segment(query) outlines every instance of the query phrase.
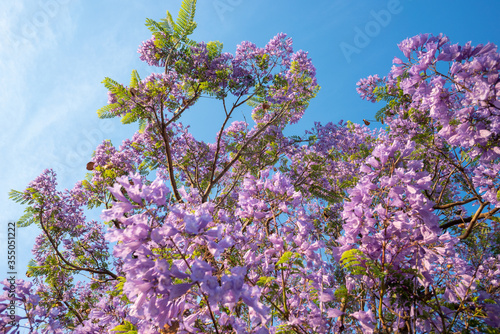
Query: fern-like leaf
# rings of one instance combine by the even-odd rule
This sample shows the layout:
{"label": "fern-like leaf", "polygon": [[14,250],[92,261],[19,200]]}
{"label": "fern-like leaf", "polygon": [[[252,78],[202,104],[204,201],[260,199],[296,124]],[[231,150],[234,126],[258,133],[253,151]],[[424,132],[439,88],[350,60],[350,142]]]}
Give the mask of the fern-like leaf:
{"label": "fern-like leaf", "polygon": [[352,249],[344,252],[341,257],[340,261],[343,267],[350,272],[355,275],[362,275],[366,273],[366,269],[361,264],[360,260],[365,259],[363,252],[358,249]]}
{"label": "fern-like leaf", "polygon": [[166,13],[166,18],[161,20],[162,25],[170,34],[171,35],[174,33],[176,25],[174,21],[173,20],[172,16],[168,10]]}
{"label": "fern-like leaf", "polygon": [[105,77],[105,78],[102,82],[107,89],[111,91],[115,89],[115,87],[120,86],[120,84],[114,80],[108,77]]}
{"label": "fern-like leaf", "polygon": [[114,103],[105,106],[97,110],[98,117],[102,119],[110,118],[114,118],[116,115],[114,111],[116,109],[120,107],[121,105],[118,103]]}
{"label": "fern-like leaf", "polygon": [[25,212],[19,219],[16,223],[16,226],[19,227],[26,227],[31,225],[36,221],[35,218],[36,210],[31,207],[29,207],[25,209]]}
{"label": "fern-like leaf", "polygon": [[331,204],[335,203],[341,200],[341,196],[337,193],[333,191],[330,191],[321,187],[315,185],[311,185],[310,190],[311,194],[324,200]]}
{"label": "fern-like leaf", "polygon": [[137,88],[139,84],[141,81],[141,79],[137,71],[135,70],[133,70],[131,76],[130,87],[133,88]]}
{"label": "fern-like leaf", "polygon": [[119,99],[120,98],[128,100],[130,97],[128,90],[121,84],[108,77],[106,77],[102,82],[107,89],[112,93],[116,95]]}
{"label": "fern-like leaf", "polygon": [[139,132],[142,133],[143,133],[145,129],[147,124],[147,120],[146,120],[142,118],[140,118],[139,121]]}
{"label": "fern-like leaf", "polygon": [[31,259],[28,264],[28,269],[26,273],[26,276],[29,277],[38,277],[44,275],[45,275],[49,272],[48,271],[44,266],[37,266],[37,263],[32,259]]}
{"label": "fern-like leaf", "polygon": [[264,102],[264,99],[262,97],[256,96],[255,95],[248,99],[247,104],[252,107],[256,107],[260,105]]}
{"label": "fern-like leaf", "polygon": [[148,28],[155,36],[160,33],[161,34],[162,33],[168,35],[172,34],[171,33],[168,28],[168,26],[166,27],[153,20],[149,19],[146,19],[146,25]]}
{"label": "fern-like leaf", "polygon": [[24,197],[24,193],[16,190],[11,190],[9,193],[9,198],[17,203],[24,204],[33,204],[33,202],[31,199],[27,199]]}
{"label": "fern-like leaf", "polygon": [[186,37],[192,34],[196,26],[196,22],[195,24],[194,19],[196,8],[196,0],[183,0],[176,22],[174,29],[178,37],[182,40]]}
{"label": "fern-like leaf", "polygon": [[135,122],[138,120],[138,116],[137,114],[132,112],[129,112],[123,116],[121,120],[122,124],[130,124]]}

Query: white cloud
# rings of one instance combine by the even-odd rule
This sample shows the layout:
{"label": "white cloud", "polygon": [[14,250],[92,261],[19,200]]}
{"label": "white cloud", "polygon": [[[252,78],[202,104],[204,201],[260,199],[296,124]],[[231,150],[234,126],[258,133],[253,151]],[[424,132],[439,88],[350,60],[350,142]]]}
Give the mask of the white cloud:
{"label": "white cloud", "polygon": [[2,104],[1,116],[9,126],[4,128],[0,136],[0,141],[4,143],[18,133],[21,125],[30,120],[27,116],[30,106],[27,102],[26,96],[32,93],[30,89],[31,83],[27,81],[27,76],[39,67],[44,65],[38,56],[48,49],[53,49],[58,45],[58,41],[69,35],[75,29],[67,6],[68,0],[46,0],[41,2],[23,1],[13,1],[6,4],[4,10],[0,11],[0,54],[0,88],[0,100]]}
{"label": "white cloud", "polygon": [[[61,42],[70,38],[74,31],[74,24],[68,6],[77,2],[62,0],[44,0],[40,1],[4,1],[0,15],[0,71],[0,115],[3,125],[0,134],[0,153],[2,163],[0,177],[0,201],[2,205],[2,221],[0,233],[0,240],[4,241],[7,237],[7,222],[19,218],[25,208],[8,199],[9,189],[23,190],[33,178],[46,168],[56,148],[54,140],[43,133],[53,128],[61,114],[57,107],[46,105],[45,109],[39,106],[44,102],[37,89],[42,81],[39,75],[40,71],[46,64],[45,54],[58,48]],[[28,261],[32,256],[30,252],[37,232],[31,229],[19,229],[17,236],[17,261],[18,278],[23,276]],[[0,256],[5,259],[6,247],[1,247]],[[6,273],[5,262],[0,266],[2,274]],[[52,112],[45,110],[53,108]]]}

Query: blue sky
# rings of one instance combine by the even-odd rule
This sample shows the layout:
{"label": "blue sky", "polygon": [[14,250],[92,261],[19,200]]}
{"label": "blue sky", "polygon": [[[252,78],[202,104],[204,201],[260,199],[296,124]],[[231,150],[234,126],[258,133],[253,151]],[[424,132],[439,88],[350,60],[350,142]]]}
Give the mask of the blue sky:
{"label": "blue sky", "polygon": [[[144,78],[152,70],[138,59],[137,47],[151,35],[144,25],[145,18],[162,19],[167,9],[176,16],[182,0],[117,1],[47,0],[35,1],[17,0],[3,3],[0,16],[0,110],[3,127],[0,133],[0,155],[3,161],[0,176],[0,206],[2,213],[0,232],[0,277],[7,273],[6,259],[7,222],[17,220],[24,208],[8,200],[7,192],[11,189],[21,190],[46,168],[54,168],[58,175],[60,189],[69,188],[86,174],[85,167],[95,147],[104,139],[111,139],[115,145],[132,135],[137,126],[123,126],[118,122],[98,119],[95,111],[107,103],[107,93],[101,82],[107,76],[127,84],[132,69],[137,69]],[[287,133],[300,135],[317,121],[324,122],[346,120],[361,122],[363,118],[372,119],[378,107],[359,98],[355,89],[358,80],[371,74],[387,75],[394,56],[402,56],[396,45],[402,40],[420,33],[444,33],[457,43],[500,43],[500,29],[498,22],[500,3],[495,1],[365,0],[315,0],[306,2],[295,0],[199,0],[196,19],[198,26],[193,38],[199,41],[219,40],[224,43],[225,51],[232,52],[241,41],[248,40],[262,46],[279,32],[284,32],[294,39],[294,48],[308,51],[317,69],[318,81],[322,88],[300,123],[291,127]],[[182,122],[191,124],[194,135],[206,141],[214,139],[218,124],[213,122],[215,109],[205,105],[188,115]],[[23,277],[34,239],[39,232],[34,228],[17,230],[17,261],[18,277]]]}

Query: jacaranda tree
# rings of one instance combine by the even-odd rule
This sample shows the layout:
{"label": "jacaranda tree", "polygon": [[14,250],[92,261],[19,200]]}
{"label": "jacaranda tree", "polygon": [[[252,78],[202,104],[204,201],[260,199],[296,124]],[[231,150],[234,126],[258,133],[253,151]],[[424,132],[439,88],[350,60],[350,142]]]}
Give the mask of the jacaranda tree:
{"label": "jacaranda tree", "polygon": [[[0,326],[3,333],[13,333],[23,327],[34,333],[476,333],[499,333],[500,319],[500,78],[500,57],[494,45],[451,44],[445,36],[421,35],[405,40],[399,46],[405,57],[393,59],[394,65],[386,77],[371,76],[357,83],[362,98],[383,104],[375,118],[384,125],[378,132],[350,122],[318,124],[303,136],[287,137],[282,134],[287,125],[298,122],[318,89],[314,67],[306,52],[293,52],[291,39],[280,33],[262,48],[245,41],[232,54],[223,52],[220,42],[198,43],[188,38],[195,28],[195,0],[185,0],[175,22],[169,14],[160,22],[146,20],[153,36],[139,47],[140,58],[157,70],[142,80],[134,70],[129,87],[107,78],[103,81],[109,92],[109,104],[97,112],[101,118],[121,117],[123,123],[139,122],[139,131],[116,148],[108,140],[99,145],[87,167],[89,174],[71,190],[57,191],[56,174],[47,169],[22,192],[12,191],[11,198],[28,206],[17,226],[37,225],[40,229],[27,274],[33,281],[15,281],[15,294],[8,293],[12,282],[4,280]],[[220,124],[206,124],[214,129],[214,142],[208,143],[196,139],[181,119],[204,96],[219,102]],[[101,221],[86,220],[85,209],[102,208]],[[7,307],[12,299],[18,306],[17,318],[10,318]],[[250,122],[230,119],[243,113]]]}

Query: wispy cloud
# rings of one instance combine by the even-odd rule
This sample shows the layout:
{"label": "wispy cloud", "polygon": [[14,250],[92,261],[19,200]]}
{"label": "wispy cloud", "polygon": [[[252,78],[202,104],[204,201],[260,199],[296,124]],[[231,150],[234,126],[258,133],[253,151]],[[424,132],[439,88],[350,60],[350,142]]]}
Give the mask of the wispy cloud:
{"label": "wispy cloud", "polygon": [[49,49],[54,49],[60,40],[70,35],[74,26],[67,5],[72,1],[62,0],[50,0],[41,2],[23,1],[15,1],[4,4],[5,8],[0,13],[0,64],[0,88],[0,95],[2,119],[7,120],[8,125],[0,134],[0,142],[4,143],[18,132],[20,126],[30,119],[26,116],[29,110],[28,96],[32,95],[30,82],[28,82],[29,74],[34,72],[37,68],[46,65],[39,61],[39,55]]}
{"label": "wispy cloud", "polygon": [[[63,41],[70,39],[75,29],[69,7],[78,2],[74,0],[58,0],[22,1],[4,1],[0,13],[0,91],[0,113],[2,128],[0,132],[0,153],[2,163],[0,177],[0,198],[2,213],[0,239],[4,240],[7,236],[7,221],[17,219],[22,213],[23,208],[8,199],[7,193],[11,188],[22,190],[34,176],[41,172],[56,148],[54,141],[46,138],[42,134],[53,126],[61,115],[60,111],[52,113],[40,112],[40,106],[44,99],[37,91],[36,87],[43,86],[43,78],[40,77],[41,69],[47,66],[45,55],[49,52],[54,52]],[[22,277],[28,261],[31,257],[31,246],[37,233],[32,228],[20,230],[17,236],[18,251],[17,256],[18,277]],[[0,266],[2,276],[6,273],[4,260]],[[0,256],[5,259],[6,247],[1,247]],[[46,108],[51,108],[48,104]]]}

